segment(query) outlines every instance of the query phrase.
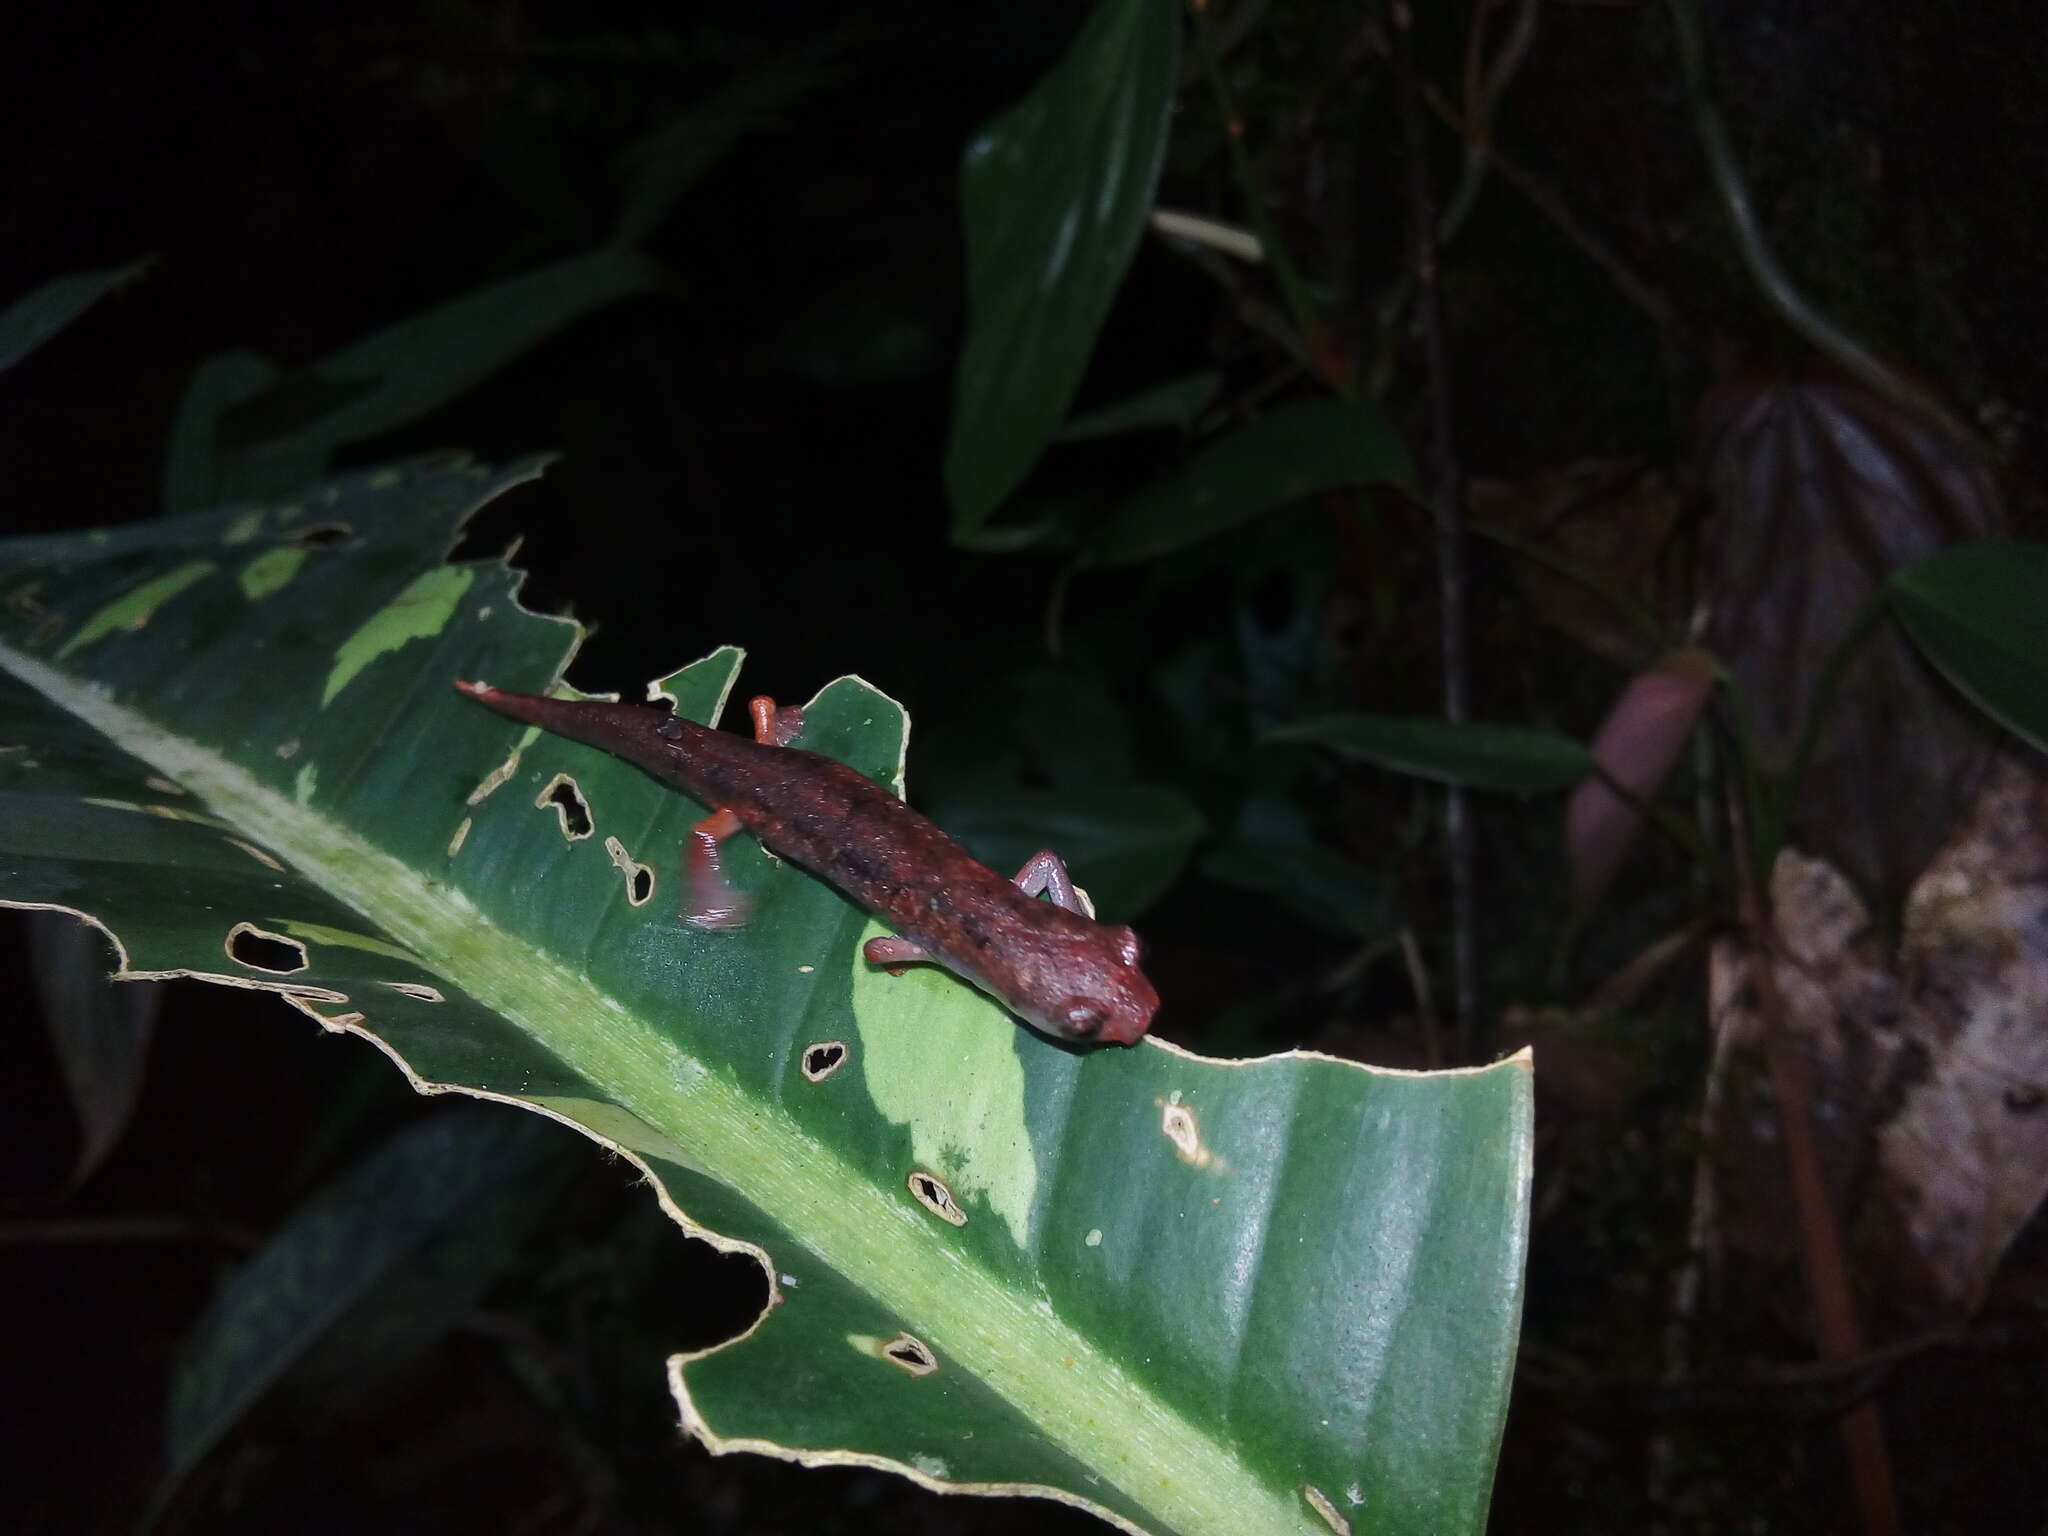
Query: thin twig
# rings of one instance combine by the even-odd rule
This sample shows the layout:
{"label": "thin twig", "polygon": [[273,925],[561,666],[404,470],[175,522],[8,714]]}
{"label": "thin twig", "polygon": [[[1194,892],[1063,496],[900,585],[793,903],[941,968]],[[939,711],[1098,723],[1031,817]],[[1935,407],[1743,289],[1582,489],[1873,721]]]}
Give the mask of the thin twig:
{"label": "thin twig", "polygon": [[[1462,491],[1451,426],[1450,382],[1437,269],[1437,223],[1427,161],[1426,130],[1414,55],[1413,17],[1407,0],[1391,0],[1388,9],[1395,81],[1405,160],[1417,316],[1421,337],[1428,418],[1425,490],[1435,523],[1439,589],[1444,711],[1447,720],[1462,723],[1469,715],[1468,651],[1466,606],[1468,556],[1462,514]],[[1451,785],[1445,792],[1446,852],[1450,884],[1453,957],[1453,1004],[1461,1059],[1472,1060],[1480,1049],[1474,836],[1464,789]]]}
{"label": "thin twig", "polygon": [[[1559,233],[1611,279],[1620,293],[1662,330],[1681,335],[1685,329],[1669,301],[1643,276],[1571,211],[1561,196],[1517,161],[1489,142],[1487,167],[1553,225]],[[1464,137],[1469,131],[1456,111],[1434,86],[1424,83],[1425,102],[1445,126]]]}
{"label": "thin twig", "polygon": [[1538,0],[1520,0],[1507,36],[1489,65],[1484,58],[1485,15],[1490,6],[1482,4],[1473,19],[1468,38],[1466,98],[1465,157],[1463,173],[1437,224],[1440,243],[1450,242],[1475,204],[1491,158],[1493,122],[1501,99],[1533,42],[1538,11]]}

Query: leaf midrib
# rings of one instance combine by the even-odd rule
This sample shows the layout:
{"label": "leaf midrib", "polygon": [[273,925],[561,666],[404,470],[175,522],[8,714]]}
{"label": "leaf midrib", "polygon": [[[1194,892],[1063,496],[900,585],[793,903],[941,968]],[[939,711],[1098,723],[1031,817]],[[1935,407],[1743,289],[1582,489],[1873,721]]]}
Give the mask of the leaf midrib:
{"label": "leaf midrib", "polygon": [[[979,1378],[1066,1453],[1098,1471],[1167,1527],[1189,1535],[1292,1530],[1328,1536],[1328,1529],[1292,1489],[1274,1490],[1231,1452],[1128,1376],[1105,1351],[946,1243],[908,1199],[883,1191],[768,1099],[751,1097],[722,1073],[686,1053],[582,975],[500,927],[459,891],[430,881],[400,860],[264,785],[243,768],[120,704],[97,686],[0,643],[0,666],[131,754],[188,789],[218,815],[386,934],[400,935],[433,969],[514,1025],[664,1136],[830,1266],[907,1321],[941,1357]],[[1061,1362],[1041,1375],[1014,1369],[1028,1360]],[[577,1019],[577,1030],[553,1032],[535,1021]],[[604,1142],[638,1163],[631,1150]]]}

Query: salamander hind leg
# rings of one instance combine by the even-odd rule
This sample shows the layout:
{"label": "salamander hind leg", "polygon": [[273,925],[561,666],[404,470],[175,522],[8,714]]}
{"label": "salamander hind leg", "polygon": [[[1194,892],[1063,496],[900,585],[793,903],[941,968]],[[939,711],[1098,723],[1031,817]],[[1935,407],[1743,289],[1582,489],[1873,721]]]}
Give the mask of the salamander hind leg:
{"label": "salamander hind leg", "polygon": [[705,930],[731,930],[745,925],[751,906],[746,896],[731,885],[722,867],[720,843],[741,830],[743,825],[730,809],[722,809],[692,826],[684,857],[684,923]]}
{"label": "salamander hind leg", "polygon": [[909,964],[926,961],[931,958],[924,949],[913,941],[897,936],[871,938],[863,947],[864,956],[868,962],[883,966],[892,975],[901,975]]}
{"label": "salamander hind leg", "polygon": [[758,695],[750,701],[749,710],[756,742],[763,745],[786,746],[800,734],[803,723],[803,711],[797,706],[778,707],[771,697]]}
{"label": "salamander hind leg", "polygon": [[1075,886],[1067,867],[1059,855],[1049,850],[1041,850],[1029,858],[1014,876],[1014,884],[1027,896],[1047,895],[1055,904],[1080,915],[1093,918],[1094,914]]}

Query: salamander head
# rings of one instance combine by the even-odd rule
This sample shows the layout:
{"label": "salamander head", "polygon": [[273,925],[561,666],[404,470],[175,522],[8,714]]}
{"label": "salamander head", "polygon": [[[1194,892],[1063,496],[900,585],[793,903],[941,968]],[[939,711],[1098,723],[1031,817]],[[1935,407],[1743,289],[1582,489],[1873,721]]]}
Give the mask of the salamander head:
{"label": "salamander head", "polygon": [[1089,937],[1107,939],[1107,944],[1091,944],[1086,957],[1069,955],[1060,975],[1062,995],[1050,1008],[1029,1010],[1026,1015],[1033,1024],[1059,1038],[1089,1043],[1133,1044],[1146,1032],[1159,1003],[1156,991],[1139,967],[1143,949],[1134,931],[1126,926],[1103,927]]}

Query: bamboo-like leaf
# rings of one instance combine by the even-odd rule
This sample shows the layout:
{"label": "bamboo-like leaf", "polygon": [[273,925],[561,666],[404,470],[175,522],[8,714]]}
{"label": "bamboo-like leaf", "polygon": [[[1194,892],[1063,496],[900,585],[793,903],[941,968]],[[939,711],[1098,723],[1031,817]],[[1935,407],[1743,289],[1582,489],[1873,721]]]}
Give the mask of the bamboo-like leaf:
{"label": "bamboo-like leaf", "polygon": [[178,514],[226,497],[279,497],[326,470],[336,449],[412,422],[463,394],[581,316],[657,284],[658,266],[628,246],[610,245],[484,286],[406,317],[303,368],[285,373],[253,353],[228,353],[202,364],[180,405],[168,457],[165,510]]}
{"label": "bamboo-like leaf", "polygon": [[1413,475],[1405,448],[1384,417],[1368,403],[1313,398],[1284,404],[1210,443],[1186,467],[1115,510],[1085,551],[1090,564],[1111,566],[1139,563],[1191,546],[1318,491],[1347,486],[1408,484]]}
{"label": "bamboo-like leaf", "polygon": [[968,261],[969,330],[957,375],[946,471],[956,539],[971,536],[1020,482],[1054,435],[1082,377],[1098,332],[1141,237],[1164,155],[1178,66],[1179,18],[1172,0],[1102,0],[1060,62],[1023,100],[988,125],[966,150],[961,183]]}
{"label": "bamboo-like leaf", "polygon": [[845,29],[817,37],[732,79],[718,93],[675,114],[635,144],[624,155],[625,187],[617,238],[622,245],[637,245],[655,231],[681,194],[730,151],[744,135],[774,125],[780,111],[827,80],[832,59],[844,46],[849,33]]}
{"label": "bamboo-like leaf", "polygon": [[1568,787],[1594,772],[1593,756],[1583,745],[1567,737],[1534,728],[1412,717],[1390,717],[1346,714],[1298,722],[1267,733],[1267,742],[1313,743],[1403,774],[1484,789],[1538,793]]}
{"label": "bamboo-like leaf", "polygon": [[1088,441],[1148,429],[1169,427],[1188,430],[1198,416],[1212,404],[1222,389],[1222,374],[1213,370],[1204,370],[1177,377],[1082,416],[1071,418],[1060,428],[1056,440],[1064,442]]}
{"label": "bamboo-like leaf", "polygon": [[[818,880],[740,845],[729,870],[756,903],[747,929],[704,934],[676,922],[675,849],[701,809],[615,759],[510,725],[450,690],[457,675],[535,692],[558,679],[579,632],[520,610],[504,563],[441,564],[467,511],[533,470],[487,474],[443,462],[349,476],[293,497],[87,535],[0,543],[0,741],[32,748],[0,757],[0,900],[91,911],[118,940],[126,976],[192,975],[274,991],[328,1027],[371,1034],[417,1082],[522,1104],[569,1121],[645,1169],[683,1228],[762,1261],[774,1304],[742,1340],[669,1365],[684,1424],[711,1447],[890,1467],[937,1487],[1038,1492],[1156,1532],[1477,1531],[1483,1523],[1519,1317],[1530,1134],[1527,1060],[1436,1077],[1389,1073],[1302,1053],[1246,1063],[1199,1060],[1164,1044],[1075,1053],[1020,1029],[982,995],[929,968],[892,978],[859,958],[871,921]],[[903,711],[865,683],[842,678],[807,704],[803,743],[899,786],[906,738]],[[717,716],[740,660],[725,649],[664,679],[663,693],[695,719]],[[300,541],[308,517],[346,536]]]}
{"label": "bamboo-like leaf", "polygon": [[147,259],[122,267],[74,274],[51,280],[31,292],[0,313],[0,372],[13,367],[97,301],[145,272],[152,263]]}
{"label": "bamboo-like leaf", "polygon": [[1237,837],[1220,843],[1201,859],[1200,870],[1210,878],[1280,904],[1314,925],[1354,938],[1381,939],[1401,928],[1392,879],[1322,844],[1267,838]]}

